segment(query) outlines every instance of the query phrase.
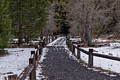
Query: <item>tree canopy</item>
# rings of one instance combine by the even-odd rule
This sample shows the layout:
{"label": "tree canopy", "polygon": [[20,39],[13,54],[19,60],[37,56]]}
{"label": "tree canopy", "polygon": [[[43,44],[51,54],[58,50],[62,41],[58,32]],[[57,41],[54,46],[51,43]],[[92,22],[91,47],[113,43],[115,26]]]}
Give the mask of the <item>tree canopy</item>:
{"label": "tree canopy", "polygon": [[11,31],[12,27],[11,29],[12,19],[10,18],[9,5],[10,1],[6,0],[0,0],[0,49],[4,49],[2,48],[7,47],[10,45]]}
{"label": "tree canopy", "polygon": [[50,5],[49,4],[48,0],[0,0],[0,48],[7,47],[9,46],[11,35],[14,38],[18,38],[19,40],[20,45],[22,43],[22,39],[24,38],[39,37],[40,35],[40,33],[43,27],[45,26],[47,18],[48,12],[48,8],[46,8]]}

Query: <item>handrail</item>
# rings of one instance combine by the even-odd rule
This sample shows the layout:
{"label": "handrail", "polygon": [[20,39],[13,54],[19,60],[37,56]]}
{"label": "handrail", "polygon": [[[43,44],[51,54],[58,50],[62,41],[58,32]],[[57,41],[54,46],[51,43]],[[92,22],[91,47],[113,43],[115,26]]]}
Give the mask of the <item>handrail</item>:
{"label": "handrail", "polygon": [[102,54],[97,53],[93,53],[93,57],[94,56],[105,58],[113,60],[120,61],[120,58],[118,57],[111,56]]}
{"label": "handrail", "polygon": [[19,80],[24,80],[26,77],[27,76],[30,74],[34,67],[31,63],[30,65],[28,65],[22,73],[18,76]]}
{"label": "handrail", "polygon": [[89,55],[89,52],[85,50],[80,48],[77,46],[73,45],[74,47],[80,51],[81,51],[86,54]]}
{"label": "handrail", "polygon": [[98,53],[94,53],[93,50],[94,49],[89,49],[89,51],[87,51],[83,49],[82,50],[79,46],[73,45],[75,44],[71,41],[67,39],[67,42],[66,40],[68,47],[68,49],[69,47],[73,54],[75,53],[75,49],[77,49],[77,56],[76,57],[80,59],[80,51],[88,55],[88,65],[89,67],[93,67],[93,58],[94,56],[108,59],[118,61],[120,61],[120,58],[118,57],[106,55]]}
{"label": "handrail", "polygon": [[[28,76],[29,78],[29,80],[36,80],[36,67],[38,64],[41,54],[42,55],[41,51],[42,53],[42,48],[47,45],[47,44],[51,42],[50,38],[46,39],[42,40],[44,41],[39,42],[39,45],[35,46],[35,49],[38,49],[34,51],[31,51],[31,54],[29,60],[29,64],[22,72],[18,77],[16,74],[10,75],[8,76],[8,80],[25,80]],[[53,40],[56,38],[52,39]]]}
{"label": "handrail", "polygon": [[[43,45],[38,45],[40,46],[36,48],[38,49],[34,51],[31,51],[31,54],[29,60],[29,65],[23,70],[21,74],[17,76],[15,75],[10,75],[8,76],[8,80],[25,80],[28,76],[29,78],[29,80],[36,80],[36,67],[38,64],[38,62],[40,58]],[[42,43],[41,42],[41,44],[42,44]]]}

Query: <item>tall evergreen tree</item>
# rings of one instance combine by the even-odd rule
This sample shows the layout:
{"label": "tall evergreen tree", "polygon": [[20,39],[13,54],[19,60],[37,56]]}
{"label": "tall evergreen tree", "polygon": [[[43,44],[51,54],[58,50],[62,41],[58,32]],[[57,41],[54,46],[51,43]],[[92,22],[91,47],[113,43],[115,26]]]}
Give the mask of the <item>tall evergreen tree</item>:
{"label": "tall evergreen tree", "polygon": [[62,1],[59,0],[58,1],[55,5],[55,17],[54,15],[55,19],[56,25],[59,29],[58,28],[58,33],[66,35],[69,34],[69,27],[70,29],[69,23],[67,17],[67,12],[68,14],[67,9],[66,2],[63,0],[64,1],[60,0]]}
{"label": "tall evergreen tree", "polygon": [[15,34],[19,33],[18,34],[17,37],[19,38],[19,42],[21,45],[22,41],[22,38],[27,37],[34,37],[39,36],[40,30],[41,32],[41,26],[42,28],[45,24],[47,15],[47,11],[48,1],[46,0],[19,0],[15,1],[17,0],[12,0],[11,6],[11,10],[13,13],[12,12],[12,17],[14,21],[13,25],[16,32]]}
{"label": "tall evergreen tree", "polygon": [[0,0],[0,49],[2,49],[9,46],[11,34],[11,21],[9,11],[9,0]]}

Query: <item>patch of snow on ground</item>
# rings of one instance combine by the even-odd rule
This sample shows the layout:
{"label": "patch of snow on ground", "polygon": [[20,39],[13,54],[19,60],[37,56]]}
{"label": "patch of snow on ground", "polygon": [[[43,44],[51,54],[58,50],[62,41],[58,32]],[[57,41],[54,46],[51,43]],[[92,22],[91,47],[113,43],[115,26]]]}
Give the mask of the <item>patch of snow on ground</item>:
{"label": "patch of snow on ground", "polygon": [[110,46],[114,48],[120,48],[120,43],[110,43]]}
{"label": "patch of snow on ground", "polygon": [[[120,67],[120,62],[118,61],[108,59],[99,57],[95,57],[94,55],[94,66],[103,68],[104,69],[119,73],[120,73],[120,70],[119,65]],[[120,48],[119,47],[115,48],[116,44],[118,47],[120,44],[118,43],[111,43],[111,46],[104,47],[92,48],[93,50],[94,48],[94,52],[97,53],[111,56],[120,57],[120,53],[118,52],[120,52]],[[85,54],[81,52],[81,59],[87,63],[88,63],[88,55]],[[88,52],[89,48],[88,48],[81,48],[87,50]]]}
{"label": "patch of snow on ground", "polygon": [[67,54],[69,54],[69,58],[77,61],[77,59],[68,48],[64,48],[67,50]]}
{"label": "patch of snow on ground", "polygon": [[100,38],[97,39],[94,39],[93,42],[109,42],[113,40],[106,40],[108,39],[104,40]]}
{"label": "patch of snow on ground", "polygon": [[97,39],[93,39],[93,42],[119,42],[120,44],[120,40],[112,40],[99,38]]}
{"label": "patch of snow on ground", "polygon": [[36,78],[37,80],[41,80],[45,78],[44,77],[42,74],[42,66],[44,65],[40,64],[46,59],[45,55],[46,56],[49,49],[47,48],[43,48],[42,56],[41,57],[39,62],[40,66],[39,64],[36,71]]}
{"label": "patch of snow on ground", "polygon": [[59,40],[63,38],[64,37],[60,37],[58,38],[52,42],[47,45],[47,46],[51,46],[55,45],[55,43]]}
{"label": "patch of snow on ground", "polygon": [[10,54],[3,57],[0,57],[0,80],[4,80],[3,77],[8,75],[11,74],[15,74],[19,75],[29,63],[29,58],[31,54],[31,50],[32,51],[35,49],[33,48],[9,48],[5,50],[8,50],[9,53]]}
{"label": "patch of snow on ground", "polygon": [[36,71],[36,79],[39,80],[43,80],[45,78],[42,74],[42,66],[44,65],[40,64],[46,59],[45,55],[46,57],[47,53],[49,50],[48,48],[43,48],[43,51],[39,62],[40,66],[39,64]]}

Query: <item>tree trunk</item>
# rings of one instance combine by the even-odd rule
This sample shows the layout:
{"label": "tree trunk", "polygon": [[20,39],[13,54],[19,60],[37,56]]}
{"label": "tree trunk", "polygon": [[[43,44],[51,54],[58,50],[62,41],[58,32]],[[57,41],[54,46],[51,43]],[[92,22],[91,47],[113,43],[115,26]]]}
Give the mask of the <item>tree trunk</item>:
{"label": "tree trunk", "polygon": [[23,40],[23,34],[22,25],[23,27],[22,22],[22,11],[21,10],[22,4],[21,0],[19,3],[20,7],[19,15],[20,17],[19,18],[19,22],[18,27],[19,27],[18,40],[18,46],[19,46],[23,43],[22,38]]}
{"label": "tree trunk", "polygon": [[23,43],[22,39],[23,39],[22,29],[22,25],[20,23],[19,26],[19,32],[18,36],[19,34],[18,42],[18,46],[19,46]]}
{"label": "tree trunk", "polygon": [[88,45],[87,46],[91,47],[89,46],[93,46],[92,37],[91,30],[89,24],[89,12],[87,7],[88,7],[86,2],[83,0],[83,11],[84,15],[83,13],[84,18],[82,19],[84,19],[83,22],[83,28],[84,32],[83,34],[83,38],[84,42]]}
{"label": "tree trunk", "polygon": [[88,47],[89,45],[89,47],[93,46],[92,37],[91,33],[89,29],[89,27],[85,27],[86,29],[85,28],[84,40]]}

